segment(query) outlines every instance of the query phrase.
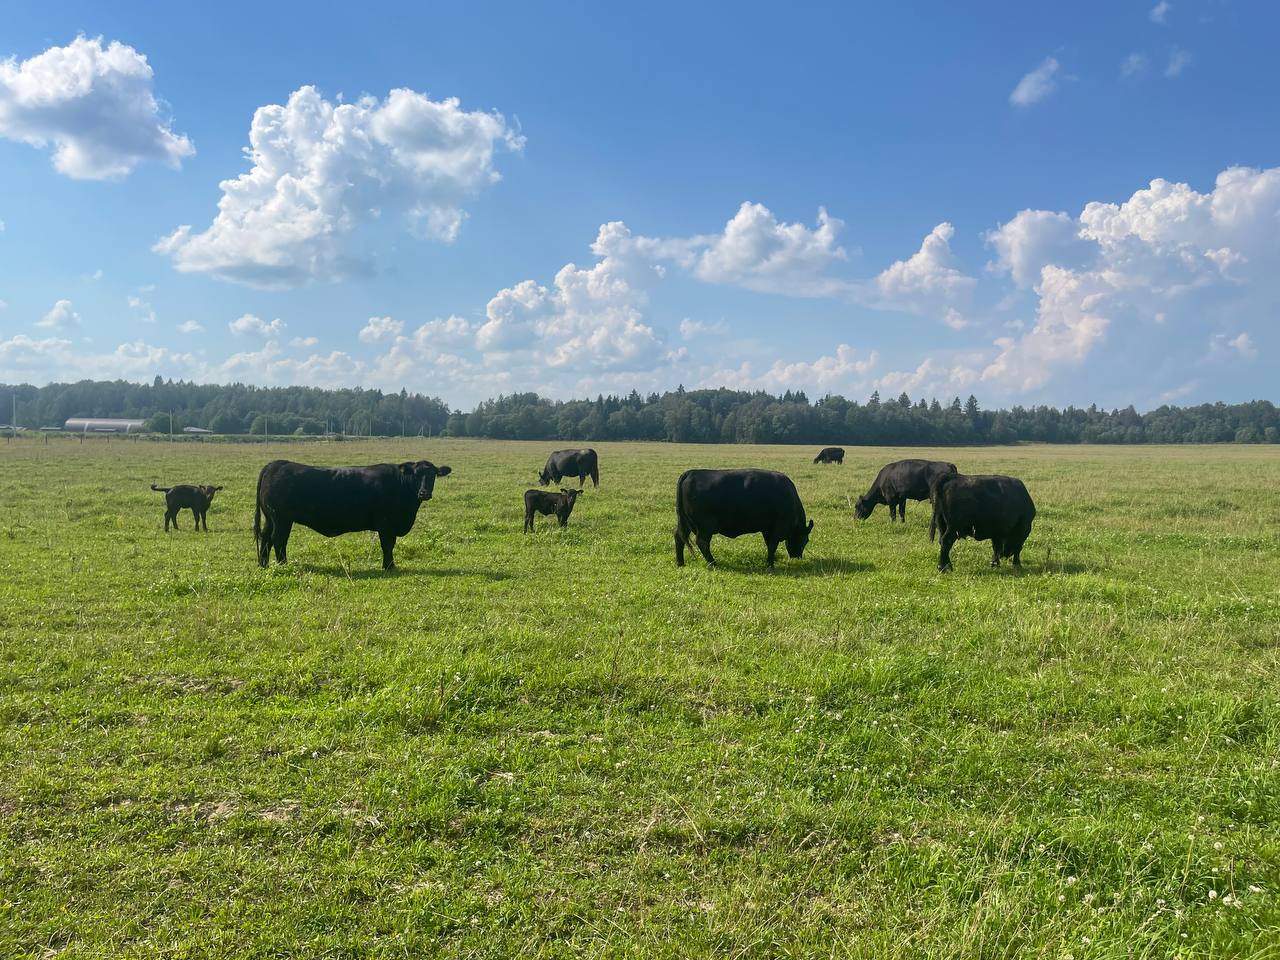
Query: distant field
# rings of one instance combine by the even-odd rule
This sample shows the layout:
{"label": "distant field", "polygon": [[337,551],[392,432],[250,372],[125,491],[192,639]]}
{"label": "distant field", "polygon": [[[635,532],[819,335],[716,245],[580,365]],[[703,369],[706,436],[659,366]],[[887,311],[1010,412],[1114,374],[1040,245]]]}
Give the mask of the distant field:
{"label": "distant field", "polygon": [[[884,507],[860,524],[849,507],[884,462],[921,452],[849,447],[845,466],[813,466],[814,448],[600,444],[602,486],[580,497],[569,527],[521,535],[521,497],[554,444],[419,440],[304,445],[139,443],[97,440],[0,444],[0,957],[874,957],[1280,957],[1280,449],[1256,447],[950,449],[941,453],[966,472],[1005,472],[1024,478],[1040,510],[1018,573],[987,568],[988,545],[960,542],[952,575],[937,575],[926,504],[909,504],[907,526],[890,525]],[[288,567],[257,568],[251,534],[255,475],[276,455],[333,464],[428,458],[454,467],[397,551],[398,573],[383,575],[373,534],[329,540],[295,527]],[[715,540],[719,569],[673,566],[674,481],[685,467],[763,465],[790,473],[816,525],[806,557],[765,573],[762,539]],[[162,532],[163,499],[148,483],[225,483],[208,516],[210,534]]]}

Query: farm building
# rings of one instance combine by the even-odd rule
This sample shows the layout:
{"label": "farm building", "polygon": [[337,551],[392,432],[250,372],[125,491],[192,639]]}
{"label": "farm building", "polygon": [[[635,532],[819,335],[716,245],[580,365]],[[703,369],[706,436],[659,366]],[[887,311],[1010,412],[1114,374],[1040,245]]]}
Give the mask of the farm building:
{"label": "farm building", "polygon": [[198,434],[200,435],[211,434],[215,431],[199,427],[191,426],[183,427],[183,433],[188,434]]}
{"label": "farm building", "polygon": [[146,424],[144,420],[114,418],[70,418],[65,422],[64,430],[72,432],[95,433],[130,433],[141,432]]}

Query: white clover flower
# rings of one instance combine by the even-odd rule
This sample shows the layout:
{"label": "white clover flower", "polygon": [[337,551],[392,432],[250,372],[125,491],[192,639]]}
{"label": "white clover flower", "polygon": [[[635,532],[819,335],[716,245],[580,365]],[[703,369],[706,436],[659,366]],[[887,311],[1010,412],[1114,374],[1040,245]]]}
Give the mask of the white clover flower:
{"label": "white clover flower", "polygon": [[1211,889],[1208,894],[1209,899],[1213,900],[1218,898],[1218,894],[1216,890]]}

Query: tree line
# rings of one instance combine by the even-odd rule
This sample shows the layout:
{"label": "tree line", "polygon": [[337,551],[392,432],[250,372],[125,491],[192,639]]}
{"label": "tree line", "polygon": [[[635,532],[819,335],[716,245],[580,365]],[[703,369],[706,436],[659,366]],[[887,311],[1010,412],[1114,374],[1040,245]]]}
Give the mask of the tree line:
{"label": "tree line", "polygon": [[521,392],[486,400],[469,412],[453,410],[441,399],[407,391],[199,384],[155,378],[153,382],[85,381],[44,386],[0,386],[0,411],[17,398],[17,425],[30,428],[61,425],[70,417],[121,417],[144,420],[148,430],[164,433],[191,425],[222,434],[313,434],[442,436],[579,441],[630,440],[720,443],[778,443],[940,446],[1028,441],[1052,443],[1280,443],[1280,411],[1269,401],[1160,408],[1141,414],[1137,410],[1039,406],[984,411],[974,396],[946,401],[872,396],[862,403],[831,394],[811,402],[803,391],[768,392],[721,389],[686,390],[562,401]]}

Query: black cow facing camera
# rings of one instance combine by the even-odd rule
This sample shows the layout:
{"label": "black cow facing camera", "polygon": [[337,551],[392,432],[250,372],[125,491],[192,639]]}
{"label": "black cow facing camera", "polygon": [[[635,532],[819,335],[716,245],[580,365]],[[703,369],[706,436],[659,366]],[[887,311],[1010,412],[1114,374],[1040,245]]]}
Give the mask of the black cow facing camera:
{"label": "black cow facing camera", "polygon": [[412,528],[421,504],[432,499],[436,478],[450,475],[451,467],[425,461],[352,467],[317,467],[278,459],[263,467],[258,482],[254,529],[259,565],[266,568],[273,547],[278,564],[287,562],[287,545],[293,523],[299,523],[329,538],[356,531],[375,531],[379,535],[384,570],[394,569],[393,550],[397,538],[406,536]]}
{"label": "black cow facing camera", "polygon": [[551,493],[535,489],[528,489],[524,495],[525,514],[524,519],[524,533],[534,532],[534,514],[555,515],[561,528],[567,526],[568,520],[580,491],[571,489],[561,488],[559,493]]}
{"label": "black cow facing camera", "polygon": [[216,493],[224,489],[220,486],[181,484],[166,488],[151,484],[151,490],[165,493],[166,508],[164,516],[166,533],[172,524],[174,530],[178,529],[176,520],[180,510],[188,509],[192,511],[197,532],[203,527],[204,532],[208,532],[207,521],[207,511]]}

